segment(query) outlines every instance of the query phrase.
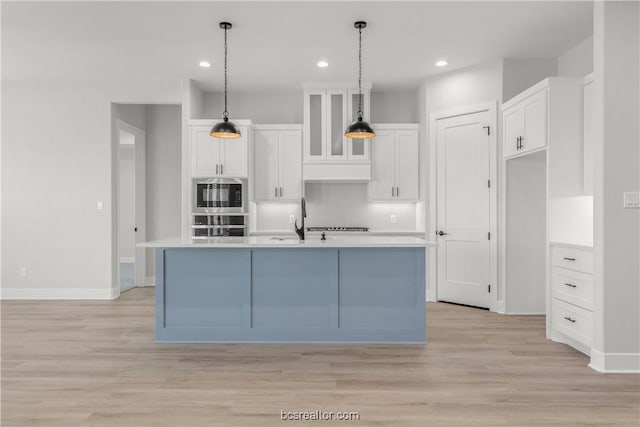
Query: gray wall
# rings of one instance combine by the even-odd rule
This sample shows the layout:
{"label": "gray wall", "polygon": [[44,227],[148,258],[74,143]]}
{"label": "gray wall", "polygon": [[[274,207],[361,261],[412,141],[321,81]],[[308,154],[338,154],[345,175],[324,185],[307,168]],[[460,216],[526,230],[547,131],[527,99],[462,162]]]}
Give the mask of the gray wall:
{"label": "gray wall", "polygon": [[[2,109],[2,298],[111,298],[118,287],[117,270],[112,262],[118,253],[112,231],[117,220],[117,212],[112,205],[117,171],[113,170],[118,137],[115,133],[113,102],[180,103],[180,84],[175,81],[119,81],[106,83],[102,81],[10,81],[2,80],[2,105],[11,107]],[[28,276],[21,279],[19,272],[22,266],[28,267]],[[96,210],[97,201],[104,201],[104,211]],[[33,226],[41,222],[46,217],[46,228]],[[42,214],[42,206],[46,206],[46,215]]]}
{"label": "gray wall", "polygon": [[[230,93],[228,99],[228,108],[230,115],[230,119],[251,119],[254,123],[267,124],[298,124],[303,122],[303,95],[301,90],[300,92],[256,93]],[[216,93],[206,92],[203,97],[203,113],[201,118],[216,118],[221,117],[224,110],[224,98],[222,93]]]}
{"label": "gray wall", "polygon": [[398,92],[371,92],[371,116],[368,120],[372,123],[418,123],[419,119],[418,98],[419,92],[417,88],[413,90]]}
{"label": "gray wall", "polygon": [[590,36],[572,48],[567,51],[558,58],[558,76],[584,76],[594,71],[593,70],[593,36]]}
{"label": "gray wall", "polygon": [[552,76],[557,76],[558,70],[557,59],[553,58],[537,58],[533,59],[505,58],[503,62],[503,94],[502,98],[503,102],[508,100],[528,88],[546,78]]}
{"label": "gray wall", "polygon": [[640,186],[640,131],[638,118],[640,114],[640,9],[638,2],[594,2],[594,160],[594,229],[595,277],[594,340],[591,363],[598,369],[632,369],[638,372],[640,363],[640,209],[623,209],[622,194],[626,191],[638,191]]}
{"label": "gray wall", "polygon": [[[181,236],[181,105],[146,105],[146,173],[147,189],[146,193],[147,219],[147,240],[154,240]],[[148,250],[147,255],[147,276],[154,276],[155,261],[152,250]]]}
{"label": "gray wall", "polygon": [[[303,123],[303,90],[296,92],[270,93],[236,93],[230,94],[228,107],[231,119],[249,119],[258,124],[296,124]],[[371,116],[368,121],[375,123],[415,123],[419,122],[418,107],[418,90],[406,90],[397,92],[371,92]],[[209,93],[204,93],[202,117],[192,117],[196,118],[204,118],[221,117],[224,107],[223,93]]]}

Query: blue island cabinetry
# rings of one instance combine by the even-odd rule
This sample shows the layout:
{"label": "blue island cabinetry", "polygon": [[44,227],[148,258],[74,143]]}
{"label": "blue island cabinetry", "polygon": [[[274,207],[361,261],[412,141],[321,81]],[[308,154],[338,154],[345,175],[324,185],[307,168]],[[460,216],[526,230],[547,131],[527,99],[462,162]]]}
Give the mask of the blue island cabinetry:
{"label": "blue island cabinetry", "polygon": [[425,247],[281,248],[264,248],[158,247],[156,254],[156,341],[161,342],[269,342],[298,343],[326,342],[357,343],[425,343]]}

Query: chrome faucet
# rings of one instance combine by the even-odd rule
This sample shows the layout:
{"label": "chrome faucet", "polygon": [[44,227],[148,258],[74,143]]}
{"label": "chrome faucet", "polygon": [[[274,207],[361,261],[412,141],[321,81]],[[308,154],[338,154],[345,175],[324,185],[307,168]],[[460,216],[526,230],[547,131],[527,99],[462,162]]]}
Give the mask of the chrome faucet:
{"label": "chrome faucet", "polygon": [[300,240],[304,241],[305,239],[305,219],[307,215],[306,212],[306,203],[304,197],[301,200],[301,211],[302,219],[301,226],[302,227],[298,228],[297,223],[297,218],[294,223],[295,231],[298,236]]}

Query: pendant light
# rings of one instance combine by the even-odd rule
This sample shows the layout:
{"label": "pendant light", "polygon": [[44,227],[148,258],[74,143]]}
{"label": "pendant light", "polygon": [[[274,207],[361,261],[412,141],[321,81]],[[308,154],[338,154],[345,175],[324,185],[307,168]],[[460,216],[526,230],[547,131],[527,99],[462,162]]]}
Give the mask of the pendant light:
{"label": "pendant light", "polygon": [[228,22],[220,22],[219,27],[224,30],[224,104],[223,121],[214,125],[210,132],[210,136],[220,138],[239,138],[241,135],[240,131],[237,125],[229,121],[228,116],[229,114],[227,110],[227,31],[232,28],[232,24]]}
{"label": "pendant light", "polygon": [[354,139],[358,139],[371,138],[375,136],[375,133],[367,121],[363,121],[362,101],[362,30],[368,24],[364,21],[358,21],[354,23],[354,27],[359,31],[359,48],[358,52],[359,70],[358,78],[359,94],[359,106],[356,121],[347,127],[345,134],[346,137]]}

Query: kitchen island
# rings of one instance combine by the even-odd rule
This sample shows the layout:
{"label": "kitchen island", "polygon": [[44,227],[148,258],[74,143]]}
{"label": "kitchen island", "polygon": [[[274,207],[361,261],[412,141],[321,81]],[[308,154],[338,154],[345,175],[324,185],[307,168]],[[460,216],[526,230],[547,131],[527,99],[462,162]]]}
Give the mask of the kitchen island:
{"label": "kitchen island", "polygon": [[156,248],[156,341],[161,342],[304,342],[381,343],[425,343],[425,251],[432,243],[415,237],[365,236],[336,236],[321,240],[318,235],[301,242],[297,238],[260,236],[256,237],[229,237],[206,239],[177,239],[148,242],[139,246]]}

